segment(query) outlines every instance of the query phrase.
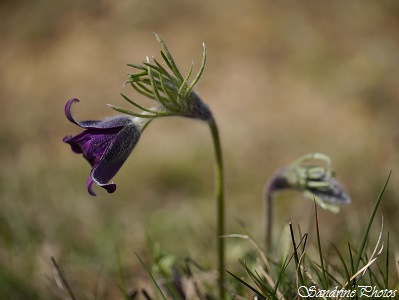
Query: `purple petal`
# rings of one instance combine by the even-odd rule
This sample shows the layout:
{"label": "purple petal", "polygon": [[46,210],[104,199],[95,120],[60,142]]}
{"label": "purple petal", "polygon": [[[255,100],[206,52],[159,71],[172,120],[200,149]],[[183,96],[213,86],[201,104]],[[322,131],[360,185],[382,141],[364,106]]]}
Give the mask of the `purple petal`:
{"label": "purple petal", "polygon": [[86,182],[86,186],[89,194],[93,196],[96,196],[96,194],[92,189],[92,185],[94,181],[92,179],[90,175],[89,175]]}
{"label": "purple petal", "polygon": [[101,129],[88,129],[77,135],[73,137],[69,136],[64,138],[64,142],[70,144],[72,150],[76,153],[82,153],[93,167],[101,158],[109,145],[123,127],[115,127],[117,128]]}
{"label": "purple petal", "polygon": [[128,157],[134,148],[140,136],[140,132],[134,123],[131,123],[123,128],[115,137],[113,141],[111,142],[98,163],[94,166],[90,174],[93,181],[107,190],[107,191],[112,193],[117,187],[112,186],[113,183],[109,184],[108,183],[116,174]]}
{"label": "purple petal", "polygon": [[351,203],[351,199],[347,193],[345,192],[341,186],[338,181],[331,177],[328,181],[332,184],[329,187],[324,189],[320,188],[308,188],[309,192],[310,191],[319,197],[324,201],[328,203],[335,204],[347,204]]}
{"label": "purple petal", "polygon": [[72,98],[66,103],[65,108],[65,114],[68,120],[73,123],[83,128],[89,129],[90,128],[97,129],[112,128],[122,126],[124,126],[130,123],[131,123],[131,118],[127,116],[121,116],[113,117],[103,120],[91,120],[79,121],[74,118],[71,111],[71,107],[73,103],[80,102],[77,98]]}
{"label": "purple petal", "polygon": [[[86,184],[88,191],[89,194],[93,196],[96,196],[96,193],[93,191],[92,186],[93,182],[94,184],[93,178],[92,180],[91,176],[90,174],[87,180]],[[99,186],[100,186],[107,190],[108,193],[112,193],[115,192],[116,188],[116,184],[112,183],[108,183],[110,184],[99,184]]]}
{"label": "purple petal", "polygon": [[95,196],[92,186],[95,183],[108,191],[108,193],[113,193],[116,189],[116,184],[108,182],[114,177],[134,148],[140,136],[140,131],[129,116],[119,116],[113,117],[99,121],[77,121],[73,116],[71,110],[72,104],[80,101],[74,97],[66,103],[65,110],[65,114],[68,120],[86,130],[75,136],[68,136],[64,137],[63,141],[71,146],[72,151],[84,156],[93,168],[92,169],[86,183],[89,194]]}
{"label": "purple petal", "polygon": [[63,142],[70,144],[72,151],[77,154],[82,153],[81,147],[75,142],[75,138],[72,136],[70,135],[63,138]]}

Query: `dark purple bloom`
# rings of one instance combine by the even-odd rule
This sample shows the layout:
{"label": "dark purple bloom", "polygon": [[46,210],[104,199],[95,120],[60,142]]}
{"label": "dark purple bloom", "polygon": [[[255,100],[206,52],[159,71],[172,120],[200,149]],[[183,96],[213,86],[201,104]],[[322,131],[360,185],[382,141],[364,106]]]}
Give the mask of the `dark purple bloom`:
{"label": "dark purple bloom", "polygon": [[110,194],[116,190],[116,185],[110,181],[116,174],[128,157],[134,148],[141,134],[140,130],[135,124],[130,116],[117,116],[98,121],[77,121],[73,116],[71,112],[71,105],[80,100],[73,98],[66,103],[65,110],[65,114],[69,121],[86,130],[75,136],[67,136],[62,140],[71,146],[73,152],[83,155],[91,165],[92,169],[86,183],[89,194],[95,196],[92,187],[93,182],[107,190]]}

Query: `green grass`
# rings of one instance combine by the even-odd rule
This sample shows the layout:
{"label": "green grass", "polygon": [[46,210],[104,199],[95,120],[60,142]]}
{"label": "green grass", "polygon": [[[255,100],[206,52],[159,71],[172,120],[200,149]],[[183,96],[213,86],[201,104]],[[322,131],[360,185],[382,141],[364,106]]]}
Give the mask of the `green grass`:
{"label": "green grass", "polygon": [[[369,286],[380,292],[384,292],[393,297],[399,288],[399,277],[390,268],[398,266],[392,254],[389,231],[384,230],[382,222],[378,225],[374,224],[374,219],[390,177],[389,175],[376,201],[369,220],[364,226],[362,238],[357,246],[347,241],[348,249],[341,249],[331,243],[330,249],[326,249],[321,246],[323,237],[322,229],[329,221],[319,219],[316,203],[314,216],[316,232],[316,239],[315,243],[310,242],[311,237],[306,233],[297,232],[290,222],[291,247],[290,254],[286,256],[281,256],[281,249],[275,249],[273,253],[265,253],[253,237],[247,234],[232,234],[224,237],[228,239],[238,239],[247,241],[254,251],[247,252],[237,263],[247,275],[240,271],[233,272],[226,270],[230,275],[226,288],[231,299],[252,299],[256,296],[260,299],[297,299],[299,288],[302,295],[314,293],[318,290],[331,291],[338,290],[345,299],[360,299],[363,292],[363,297],[372,295],[373,291],[361,286]],[[217,299],[215,291],[215,283],[209,286],[203,283],[203,278],[212,278],[212,270],[207,271],[200,267],[196,271],[203,276],[194,276],[192,269],[196,264],[189,260],[185,260],[185,267],[179,267],[175,257],[162,253],[158,247],[150,247],[151,259],[153,273],[150,275],[152,279],[157,278],[157,282],[162,282],[163,297],[170,299],[193,299]],[[373,236],[369,233],[372,225],[381,227],[378,236]],[[331,294],[325,299],[336,299],[336,294]],[[235,265],[233,269],[238,270]]]}
{"label": "green grass", "polygon": [[[119,94],[128,92],[122,86],[127,70],[126,63],[144,59],[158,48],[151,32],[159,32],[172,46],[182,67],[190,65],[192,58],[201,56],[198,45],[205,41],[210,59],[197,90],[209,103],[218,118],[225,155],[226,179],[227,233],[245,235],[262,244],[262,210],[261,189],[266,179],[278,167],[300,154],[316,151],[328,153],[354,202],[337,215],[318,210],[320,243],[328,283],[330,273],[344,283],[353,274],[362,240],[381,182],[389,169],[393,170],[391,181],[385,192],[366,242],[360,266],[370,259],[380,232],[380,214],[384,216],[383,251],[371,267],[375,276],[366,273],[364,280],[393,288],[397,285],[397,253],[399,232],[397,178],[399,167],[397,112],[399,108],[397,82],[399,40],[396,22],[399,10],[395,1],[333,2],[305,5],[301,2],[233,1],[227,6],[221,2],[187,1],[89,1],[4,1],[0,6],[2,25],[0,89],[1,104],[0,135],[0,299],[65,299],[55,281],[51,256],[55,259],[77,299],[120,299],[125,295],[159,297],[152,282],[134,253],[138,253],[157,281],[165,277],[177,282],[189,278],[195,294],[196,284],[204,297],[215,295],[215,243],[212,154],[207,129],[181,120],[165,120],[151,125],[132,156],[115,179],[119,190],[112,196],[100,192],[97,199],[87,196],[84,184],[90,168],[83,160],[77,159],[61,141],[65,134],[76,133],[63,114],[63,106],[69,98],[79,96],[85,103],[77,114],[79,118],[96,118],[112,114],[106,104],[125,105]],[[275,213],[275,244],[280,253],[266,253],[274,284],[285,265],[287,277],[280,277],[279,286],[296,288],[295,257],[288,261],[294,252],[288,223],[292,221],[299,262],[316,274],[314,281],[325,282],[320,260],[312,203],[293,193],[280,196]],[[262,256],[248,239],[226,238],[227,270],[257,289],[245,269],[265,276]],[[250,289],[226,273],[229,289],[248,299],[253,295]],[[178,275],[160,273],[156,264],[167,265],[172,259],[168,256],[174,257]],[[162,255],[154,256],[148,239],[159,245]],[[305,257],[301,258],[304,233],[308,233],[305,248]]]}
{"label": "green grass", "polygon": [[[378,237],[370,237],[370,230],[390,177],[389,175],[378,197],[368,222],[365,226],[362,239],[358,247],[348,242],[349,251],[345,257],[344,250],[331,245],[334,250],[333,254],[327,254],[325,249],[321,247],[321,237],[319,225],[323,226],[323,220],[318,219],[317,208],[315,203],[315,221],[317,242],[315,246],[316,251],[312,252],[306,244],[308,234],[300,234],[298,243],[292,226],[290,223],[290,231],[292,239],[292,254],[284,259],[284,263],[279,266],[274,255],[266,259],[263,254],[263,263],[250,268],[244,263],[245,269],[250,281],[246,281],[231,273],[231,275],[262,299],[296,299],[299,287],[317,287],[317,289],[334,291],[335,287],[339,290],[343,289],[354,294],[353,296],[346,296],[345,299],[358,299],[362,294],[362,286],[376,287],[379,291],[390,290],[389,295],[397,294],[398,284],[398,277],[389,272],[390,266],[398,264],[390,254],[389,230],[383,239],[383,227],[381,223],[381,229]],[[369,295],[373,294],[366,287],[363,293]],[[309,290],[302,289],[301,295],[305,295]],[[337,295],[333,295],[325,298],[335,299]],[[274,261],[274,268],[268,261]],[[370,246],[365,247],[368,241]],[[280,253],[278,248],[275,253]],[[386,240],[385,244],[382,239]]]}

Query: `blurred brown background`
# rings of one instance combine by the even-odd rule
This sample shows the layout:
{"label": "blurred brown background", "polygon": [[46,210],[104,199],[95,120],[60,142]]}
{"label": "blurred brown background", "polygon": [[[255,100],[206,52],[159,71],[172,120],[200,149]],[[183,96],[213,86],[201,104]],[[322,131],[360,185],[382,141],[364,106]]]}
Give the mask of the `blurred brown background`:
{"label": "blurred brown background", "polygon": [[[399,1],[202,1],[110,0],[58,1],[4,1],[0,3],[1,36],[0,49],[0,264],[0,288],[5,293],[15,289],[27,289],[27,295],[51,297],[54,284],[49,256],[53,255],[64,267],[77,288],[105,297],[118,293],[116,274],[118,270],[117,256],[126,270],[126,284],[133,287],[141,278],[134,251],[144,253],[148,239],[158,242],[165,251],[182,256],[190,256],[211,267],[214,263],[215,208],[213,186],[213,151],[207,125],[190,120],[175,118],[155,120],[143,135],[137,147],[114,180],[118,186],[116,193],[109,195],[97,188],[98,198],[89,197],[84,184],[90,170],[89,165],[61,142],[65,135],[80,132],[64,117],[64,105],[69,98],[76,97],[82,101],[73,107],[77,119],[99,119],[115,113],[105,104],[110,103],[130,108],[119,95],[120,91],[151,106],[152,104],[123,85],[127,73],[133,71],[125,64],[142,62],[146,55],[160,58],[158,45],[152,32],[161,34],[184,74],[193,60],[197,69],[201,61],[202,43],[206,44],[208,57],[206,69],[196,89],[215,114],[220,129],[225,159],[227,198],[227,233],[241,233],[240,219],[254,236],[262,237],[262,191],[265,181],[276,169],[309,152],[323,152],[331,157],[338,177],[352,197],[353,203],[337,215],[320,211],[325,242],[357,242],[379,192],[390,170],[392,177],[377,219],[376,228],[383,213],[386,226],[396,235],[398,226],[399,94]],[[301,225],[305,232],[312,226],[313,204],[296,193],[287,193],[278,198],[276,222],[278,233],[288,221]],[[230,264],[235,265],[241,249],[234,240],[229,247]]]}

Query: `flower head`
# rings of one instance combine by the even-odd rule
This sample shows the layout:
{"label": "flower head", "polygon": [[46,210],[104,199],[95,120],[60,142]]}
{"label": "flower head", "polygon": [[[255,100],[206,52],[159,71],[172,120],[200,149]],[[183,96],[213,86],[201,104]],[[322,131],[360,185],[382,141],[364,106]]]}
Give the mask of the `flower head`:
{"label": "flower head", "polygon": [[[341,186],[338,181],[333,178],[335,174],[333,172],[330,167],[331,162],[329,157],[323,154],[317,153],[313,153],[304,156],[295,161],[287,166],[280,169],[274,173],[266,188],[266,194],[268,198],[273,197],[274,193],[284,189],[294,189],[302,192],[304,196],[312,200],[315,200],[318,205],[335,213],[339,211],[339,205],[351,203],[351,199]],[[306,162],[311,160],[322,160],[328,163],[326,167],[305,164]]]}
{"label": "flower head", "polygon": [[98,121],[77,121],[73,116],[71,112],[71,105],[79,100],[75,98],[67,102],[65,108],[65,114],[69,121],[86,130],[75,136],[67,136],[62,140],[71,146],[73,152],[83,155],[92,167],[92,169],[86,183],[89,194],[95,196],[92,187],[93,182],[107,190],[110,194],[116,190],[116,186],[113,182],[108,183],[116,174],[131,153],[139,139],[141,133],[138,127],[129,116],[117,116]]}
{"label": "flower head", "polygon": [[154,58],[152,64],[148,57],[142,65],[129,64],[129,66],[139,71],[138,72],[128,74],[128,79],[125,84],[129,84],[139,93],[153,100],[157,103],[153,108],[149,109],[142,106],[122,94],[123,97],[131,104],[143,111],[143,113],[139,113],[119,107],[110,105],[114,109],[120,112],[144,118],[153,118],[163,116],[180,116],[208,121],[212,120],[212,114],[208,107],[193,90],[194,85],[198,82],[204,70],[206,59],[206,50],[204,45],[203,57],[201,66],[195,78],[189,84],[189,80],[193,70],[193,64],[187,75],[183,77],[176,64],[165,43],[160,36],[156,34],[156,37],[161,46],[161,55],[166,65],[165,67]]}

